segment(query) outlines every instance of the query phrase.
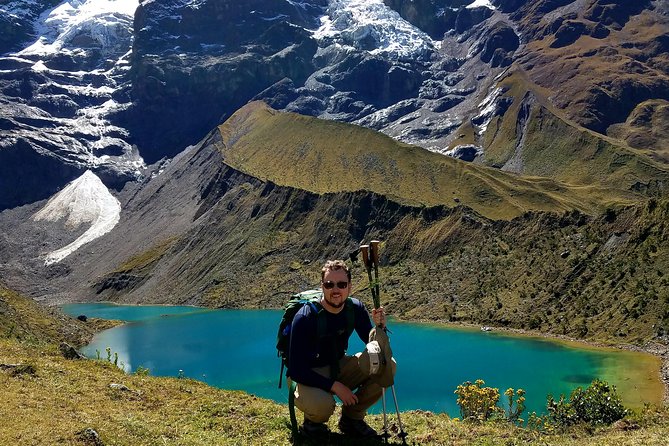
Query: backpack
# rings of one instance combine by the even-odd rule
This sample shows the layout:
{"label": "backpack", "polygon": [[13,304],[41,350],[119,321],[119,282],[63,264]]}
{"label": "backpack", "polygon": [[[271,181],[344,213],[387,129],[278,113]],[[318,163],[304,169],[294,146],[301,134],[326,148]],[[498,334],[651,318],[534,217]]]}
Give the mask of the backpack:
{"label": "backpack", "polygon": [[[281,388],[282,380],[284,369],[288,364],[290,341],[290,332],[293,320],[295,316],[304,305],[310,305],[315,313],[317,313],[317,335],[314,341],[317,342],[322,338],[326,336],[326,321],[323,308],[319,301],[323,293],[319,290],[309,290],[293,295],[284,307],[284,313],[280,322],[277,337],[277,355],[281,360],[281,367],[278,387]],[[354,310],[349,298],[346,302],[345,309],[347,316],[347,332],[349,336],[353,331],[355,323],[355,319]]]}

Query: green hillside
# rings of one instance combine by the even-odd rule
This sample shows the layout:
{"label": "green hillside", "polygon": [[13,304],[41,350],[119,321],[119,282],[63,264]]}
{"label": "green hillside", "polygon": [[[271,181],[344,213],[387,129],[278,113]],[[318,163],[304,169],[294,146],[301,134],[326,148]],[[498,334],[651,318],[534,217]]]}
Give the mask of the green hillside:
{"label": "green hillside", "polygon": [[518,171],[524,175],[541,176],[574,185],[596,185],[622,190],[635,191],[650,195],[664,193],[669,176],[667,165],[652,159],[656,155],[655,151],[634,149],[617,140],[588,130],[569,120],[564,111],[552,106],[545,96],[550,94],[532,83],[522,70],[514,70],[496,85],[504,91],[503,96],[514,100],[504,115],[495,117],[488,126],[481,142],[485,150],[485,163],[492,166],[501,167],[515,155],[517,159]]}
{"label": "green hillside", "polygon": [[511,219],[529,210],[558,211],[577,209],[592,214],[600,213],[606,206],[630,204],[643,198],[641,194],[610,185],[584,184],[573,185],[544,178],[521,177],[494,169],[460,161],[413,146],[400,143],[380,133],[357,126],[275,111],[261,103],[251,103],[238,111],[219,128],[222,139],[221,149],[226,163],[234,168],[260,179],[317,193],[365,190],[378,193],[401,203],[430,206],[441,205],[452,207],[463,204],[492,219]]}
{"label": "green hillside", "polygon": [[31,299],[25,297],[9,289],[0,282],[0,338],[6,338],[36,344],[65,341],[75,344],[80,344],[92,336],[92,330],[82,323],[64,315],[58,311],[43,307]]}

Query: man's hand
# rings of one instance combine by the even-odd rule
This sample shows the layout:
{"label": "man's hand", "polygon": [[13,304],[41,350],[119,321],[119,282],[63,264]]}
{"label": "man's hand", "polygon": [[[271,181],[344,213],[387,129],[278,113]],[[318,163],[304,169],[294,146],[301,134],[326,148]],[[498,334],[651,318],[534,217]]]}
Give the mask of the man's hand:
{"label": "man's hand", "polygon": [[377,309],[373,309],[372,312],[372,318],[374,322],[377,327],[384,327],[386,323],[386,318],[385,311],[382,306]]}
{"label": "man's hand", "polygon": [[355,404],[358,402],[358,397],[345,385],[339,381],[335,381],[331,388],[331,392],[337,395],[337,396],[342,402],[344,406],[347,406]]}

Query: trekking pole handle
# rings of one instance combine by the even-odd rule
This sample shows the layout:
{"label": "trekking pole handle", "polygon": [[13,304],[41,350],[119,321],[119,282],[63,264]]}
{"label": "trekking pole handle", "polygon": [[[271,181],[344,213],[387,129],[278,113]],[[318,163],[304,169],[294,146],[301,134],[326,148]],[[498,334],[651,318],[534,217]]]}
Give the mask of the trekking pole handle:
{"label": "trekking pole handle", "polygon": [[367,274],[369,282],[369,286],[372,296],[374,308],[378,307],[377,303],[378,301],[376,294],[371,272],[372,266],[372,261],[369,250],[369,245],[361,245],[360,250],[362,254],[363,261]]}
{"label": "trekking pole handle", "polygon": [[370,262],[369,254],[369,245],[361,245],[360,247],[360,251],[362,254],[363,263],[366,269],[370,268],[369,267],[369,260]]}
{"label": "trekking pole handle", "polygon": [[371,252],[372,262],[375,269],[378,270],[379,260],[379,243],[381,243],[377,240],[373,240],[370,242]]}

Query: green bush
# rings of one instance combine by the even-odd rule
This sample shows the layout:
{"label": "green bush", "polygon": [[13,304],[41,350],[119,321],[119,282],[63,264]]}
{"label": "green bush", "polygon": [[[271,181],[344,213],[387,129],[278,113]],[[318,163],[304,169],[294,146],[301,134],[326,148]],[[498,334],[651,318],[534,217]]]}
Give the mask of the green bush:
{"label": "green bush", "polygon": [[629,412],[623,405],[615,387],[596,378],[587,389],[579,387],[572,392],[567,402],[562,394],[557,402],[550,394],[547,400],[547,408],[550,422],[562,426],[567,426],[582,422],[594,425],[608,425],[624,417]]}

